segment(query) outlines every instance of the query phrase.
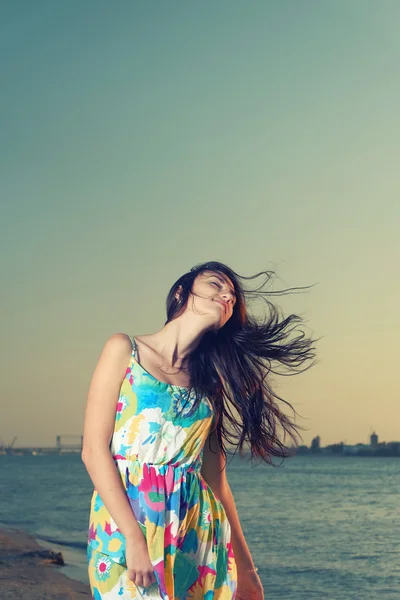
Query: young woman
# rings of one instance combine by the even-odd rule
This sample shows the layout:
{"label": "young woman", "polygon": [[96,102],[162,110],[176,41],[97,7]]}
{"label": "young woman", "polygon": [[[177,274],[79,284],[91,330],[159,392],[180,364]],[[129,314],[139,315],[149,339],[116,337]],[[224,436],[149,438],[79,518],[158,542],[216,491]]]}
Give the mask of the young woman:
{"label": "young woman", "polygon": [[[286,402],[271,390],[268,376],[277,362],[299,373],[297,368],[314,357],[313,340],[307,339],[302,331],[298,337],[289,339],[293,324],[301,320],[295,314],[279,321],[277,309],[267,299],[262,286],[253,291],[245,288],[242,281],[265,275],[267,282],[272,274],[267,271],[243,278],[221,262],[209,262],[194,267],[174,283],[167,296],[167,321],[157,333],[137,336],[114,333],[105,344],[91,380],[86,409],[82,458],[95,487],[91,503],[88,549],[89,575],[94,600],[264,600],[262,585],[243,534],[232,494],[225,474],[226,442],[235,444],[241,453],[246,444],[252,455],[272,464],[271,457],[290,455],[277,434],[278,425],[296,442],[294,434],[297,428],[278,408],[276,398]],[[247,313],[246,300],[254,297],[265,298],[269,308],[267,318],[257,319]]]}

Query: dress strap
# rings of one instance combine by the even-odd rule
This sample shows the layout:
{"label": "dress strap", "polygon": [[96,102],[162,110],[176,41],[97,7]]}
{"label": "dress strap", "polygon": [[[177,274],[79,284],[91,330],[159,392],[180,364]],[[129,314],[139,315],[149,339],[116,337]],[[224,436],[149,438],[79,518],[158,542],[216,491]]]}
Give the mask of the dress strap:
{"label": "dress strap", "polygon": [[131,341],[132,347],[132,355],[133,353],[136,358],[137,352],[137,346],[133,335],[128,335]]}

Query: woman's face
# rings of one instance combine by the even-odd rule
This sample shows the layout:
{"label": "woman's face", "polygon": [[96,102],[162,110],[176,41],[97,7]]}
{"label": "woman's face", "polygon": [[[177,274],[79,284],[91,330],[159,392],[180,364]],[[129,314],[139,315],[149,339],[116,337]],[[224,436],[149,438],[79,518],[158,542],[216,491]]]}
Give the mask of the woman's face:
{"label": "woman's face", "polygon": [[236,302],[236,294],[231,280],[225,275],[219,272],[205,271],[198,275],[194,281],[191,294],[189,296],[187,308],[197,314],[201,314],[211,321],[211,328],[219,329],[227,322],[232,315],[234,305]]}

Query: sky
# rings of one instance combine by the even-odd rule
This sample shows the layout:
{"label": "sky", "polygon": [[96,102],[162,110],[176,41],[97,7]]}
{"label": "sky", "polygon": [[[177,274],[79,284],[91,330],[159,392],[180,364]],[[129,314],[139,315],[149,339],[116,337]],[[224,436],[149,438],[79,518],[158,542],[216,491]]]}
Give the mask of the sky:
{"label": "sky", "polygon": [[300,294],[273,298],[284,313],[302,316],[306,332],[317,339],[317,364],[304,373],[281,381],[278,392],[295,407],[305,445],[319,434],[322,446],[342,441],[347,444],[366,443],[374,430],[382,441],[400,440],[398,341],[399,337],[400,181],[398,177],[400,82],[400,4],[395,0],[321,0],[161,2],[87,0],[62,2],[17,0],[0,6],[0,269],[1,283],[0,440],[7,445],[17,435],[15,446],[54,446],[56,435],[81,435],[88,386],[104,342],[116,331],[140,335],[160,330],[165,320],[165,298],[172,284],[195,264],[218,259],[245,276],[267,269],[275,271],[274,288],[313,286]]}

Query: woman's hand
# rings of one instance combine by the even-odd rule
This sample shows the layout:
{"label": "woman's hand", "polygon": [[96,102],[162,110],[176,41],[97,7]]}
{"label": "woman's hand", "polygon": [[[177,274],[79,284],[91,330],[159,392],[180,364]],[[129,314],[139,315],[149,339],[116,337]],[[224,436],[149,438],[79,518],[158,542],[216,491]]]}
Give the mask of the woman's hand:
{"label": "woman's hand", "polygon": [[237,575],[238,579],[236,597],[235,595],[236,600],[264,600],[264,594],[262,585],[259,577],[256,572],[244,572]]}
{"label": "woman's hand", "polygon": [[126,552],[127,576],[136,586],[148,587],[152,585],[156,580],[153,568],[148,551],[147,544],[143,535],[142,538],[135,536],[136,537],[126,538]]}

